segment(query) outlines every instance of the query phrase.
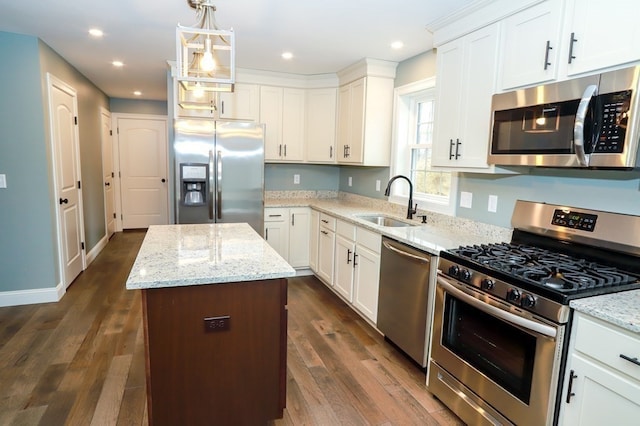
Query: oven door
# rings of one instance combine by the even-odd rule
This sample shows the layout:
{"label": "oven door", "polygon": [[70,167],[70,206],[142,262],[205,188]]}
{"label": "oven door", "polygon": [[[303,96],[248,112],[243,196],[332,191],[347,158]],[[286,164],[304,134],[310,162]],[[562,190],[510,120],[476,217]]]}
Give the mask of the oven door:
{"label": "oven door", "polygon": [[542,319],[483,293],[475,288],[439,274],[437,280],[429,389],[469,424],[496,424],[543,425],[552,423],[560,364],[564,327]]}

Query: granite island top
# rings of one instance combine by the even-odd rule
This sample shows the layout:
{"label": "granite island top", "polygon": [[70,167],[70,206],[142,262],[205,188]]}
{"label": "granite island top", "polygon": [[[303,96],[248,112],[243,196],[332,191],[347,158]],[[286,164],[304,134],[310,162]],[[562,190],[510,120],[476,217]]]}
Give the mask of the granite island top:
{"label": "granite island top", "polygon": [[632,290],[575,300],[570,302],[570,307],[580,312],[585,313],[623,328],[632,332],[640,334],[640,290]]}
{"label": "granite island top", "polygon": [[[309,207],[373,231],[437,256],[441,250],[452,249],[461,246],[511,241],[511,230],[458,218],[427,212],[427,224],[422,224],[419,215],[415,216],[413,220],[408,220],[403,216],[379,206],[333,198],[327,199],[316,199],[266,198],[264,207]],[[402,227],[392,227],[380,226],[359,218],[358,215],[381,213],[410,223],[414,226]],[[385,203],[381,206],[389,205]]]}
{"label": "granite island top", "polygon": [[126,283],[126,289],[145,289],[262,280],[295,276],[295,270],[259,235],[246,223],[230,224],[158,225],[149,228]]}

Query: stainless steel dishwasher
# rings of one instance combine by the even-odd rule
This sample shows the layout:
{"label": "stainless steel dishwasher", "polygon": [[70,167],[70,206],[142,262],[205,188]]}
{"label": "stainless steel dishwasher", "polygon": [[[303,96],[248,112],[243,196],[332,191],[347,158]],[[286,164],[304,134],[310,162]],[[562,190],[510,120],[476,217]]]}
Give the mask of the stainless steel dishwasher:
{"label": "stainless steel dishwasher", "polygon": [[383,236],[382,240],[377,327],[388,339],[424,368],[427,366],[428,351],[427,347],[430,329],[430,320],[433,307],[433,297],[429,298],[430,278],[435,275],[436,262],[431,262],[431,255]]}

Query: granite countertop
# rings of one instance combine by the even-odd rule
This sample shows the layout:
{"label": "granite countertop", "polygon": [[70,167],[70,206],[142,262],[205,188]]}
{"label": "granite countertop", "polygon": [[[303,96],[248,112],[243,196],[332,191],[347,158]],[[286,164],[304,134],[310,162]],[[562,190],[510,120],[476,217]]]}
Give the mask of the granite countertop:
{"label": "granite countertop", "polygon": [[163,225],[150,226],[126,283],[126,289],[144,289],[272,279],[295,276],[295,270],[263,239],[246,223],[231,224]]}
{"label": "granite countertop", "polygon": [[632,332],[640,334],[640,290],[631,290],[622,292],[574,300],[570,302],[570,307],[580,312],[585,313],[623,328]]}
{"label": "granite countertop", "polygon": [[[511,230],[452,217],[427,212],[428,224],[422,224],[419,215],[410,221],[394,212],[390,212],[383,207],[356,202],[351,202],[340,199],[295,199],[280,198],[265,200],[265,207],[309,207],[362,227],[379,233],[437,256],[441,250],[456,248],[462,245],[470,245],[486,243],[510,241],[511,236]],[[359,215],[367,214],[380,213],[411,223],[415,226],[403,227],[386,227],[377,225],[356,217]]]}

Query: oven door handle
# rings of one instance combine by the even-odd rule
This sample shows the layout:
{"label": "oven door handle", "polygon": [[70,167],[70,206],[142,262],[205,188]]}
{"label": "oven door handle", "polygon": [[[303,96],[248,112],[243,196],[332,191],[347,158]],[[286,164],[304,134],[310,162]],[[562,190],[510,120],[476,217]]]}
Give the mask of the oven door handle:
{"label": "oven door handle", "polygon": [[438,276],[437,279],[438,284],[451,294],[472,306],[490,315],[497,317],[517,326],[545,335],[552,338],[556,338],[557,332],[556,328],[527,319],[503,310],[486,303],[466,293],[452,285],[444,277]]}

